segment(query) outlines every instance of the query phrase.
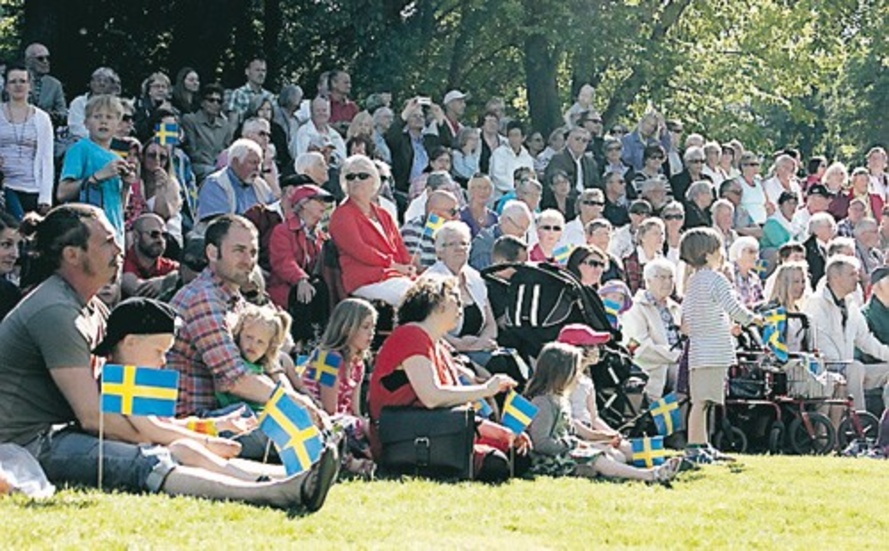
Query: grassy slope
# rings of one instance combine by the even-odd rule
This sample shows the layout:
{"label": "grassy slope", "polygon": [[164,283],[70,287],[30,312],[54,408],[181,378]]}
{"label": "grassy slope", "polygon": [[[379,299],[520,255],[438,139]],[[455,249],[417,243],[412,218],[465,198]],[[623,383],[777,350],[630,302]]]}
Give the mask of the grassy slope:
{"label": "grassy slope", "polygon": [[106,495],[91,491],[64,491],[45,504],[29,504],[20,498],[0,500],[0,548],[15,549],[38,547],[141,548],[207,546],[250,549],[324,548],[386,547],[407,549],[476,548],[487,543],[500,549],[553,548],[686,548],[703,544],[711,548],[850,548],[883,547],[889,534],[885,505],[889,479],[889,464],[881,461],[831,458],[745,456],[737,467],[715,466],[682,475],[672,489],[629,483],[621,484],[568,479],[517,480],[499,488],[476,484],[443,485],[425,481],[348,482],[334,487],[324,510],[312,516],[289,518],[281,511],[163,496]]}

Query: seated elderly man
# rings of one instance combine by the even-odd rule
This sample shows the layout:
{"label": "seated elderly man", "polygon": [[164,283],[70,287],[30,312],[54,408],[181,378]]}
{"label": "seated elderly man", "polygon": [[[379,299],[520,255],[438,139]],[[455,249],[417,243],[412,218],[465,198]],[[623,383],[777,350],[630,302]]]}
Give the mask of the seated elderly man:
{"label": "seated elderly man", "polygon": [[228,150],[228,165],[208,176],[202,185],[198,197],[198,220],[204,222],[223,214],[242,214],[255,204],[272,204],[275,198],[270,187],[262,178],[260,173],[263,151],[257,143],[244,137],[235,141]]}
{"label": "seated elderly man", "polygon": [[435,251],[438,261],[423,274],[433,276],[456,277],[459,282],[458,286],[462,299],[463,313],[457,325],[445,338],[457,351],[463,353],[476,363],[482,366],[487,364],[492,352],[497,348],[497,323],[488,296],[488,288],[478,271],[468,265],[470,234],[468,226],[461,221],[451,221],[444,224],[435,234]]}
{"label": "seated elderly man", "polygon": [[637,199],[630,204],[629,211],[630,223],[619,228],[613,235],[610,246],[607,250],[609,254],[618,258],[623,258],[632,253],[635,248],[637,230],[642,222],[653,215],[652,206],[649,202],[643,199]]}
{"label": "seated elderly man", "polygon": [[732,229],[739,235],[746,235],[754,237],[758,239],[762,238],[762,228],[756,223],[742,203],[744,189],[740,181],[736,180],[725,180],[719,187],[719,198],[729,201],[733,207]]}
{"label": "seated elderly man", "polygon": [[806,250],[806,259],[809,269],[810,284],[814,288],[824,275],[824,270],[828,255],[827,250],[828,243],[836,236],[836,222],[829,213],[815,213],[809,221],[808,237],[803,243]]}
{"label": "seated elderly man", "polygon": [[483,230],[473,239],[470,251],[469,264],[475,269],[480,271],[492,264],[492,251],[496,240],[503,235],[509,235],[524,240],[533,220],[531,212],[526,203],[514,200],[507,203],[502,210],[497,224]]}
{"label": "seated elderly man", "polygon": [[457,200],[452,193],[441,190],[437,190],[430,193],[426,202],[426,211],[424,215],[407,221],[401,230],[402,239],[406,248],[411,255],[418,274],[436,263],[438,257],[434,237],[436,233],[435,228],[430,225],[430,217],[434,216],[443,222],[455,220],[459,212]]}
{"label": "seated elderly man", "polygon": [[879,226],[877,222],[870,218],[865,218],[858,222],[854,228],[853,233],[855,241],[855,255],[861,264],[860,275],[862,287],[866,288],[871,275],[877,268],[885,264],[884,252],[879,249]]}
{"label": "seated elderly man", "polygon": [[710,208],[714,201],[713,194],[713,185],[708,181],[694,181],[687,189],[684,202],[685,212],[684,229],[689,229],[699,227],[708,227],[712,226],[712,221]]}
{"label": "seated elderly man", "polygon": [[602,219],[605,202],[605,198],[602,190],[595,188],[586,189],[577,197],[575,211],[578,216],[566,223],[562,236],[559,242],[559,246],[567,245],[576,246],[584,244],[586,240],[585,233],[585,229],[588,223],[596,219]]}
{"label": "seated elderly man", "polygon": [[621,316],[623,343],[632,353],[634,362],[648,374],[648,381],[645,387],[645,392],[650,400],[658,400],[663,396],[666,387],[675,388],[679,358],[681,353],[679,328],[681,311],[680,305],[671,298],[675,288],[675,272],[673,264],[664,258],[657,258],[647,263],[644,268],[645,288],[638,291],[634,298],[632,307]]}
{"label": "seated elderly man", "polygon": [[[857,410],[865,410],[865,391],[876,388],[883,389],[883,402],[889,407],[889,393],[886,386],[889,381],[889,346],[882,344],[871,331],[861,309],[853,303],[852,296],[858,285],[858,262],[853,256],[837,255],[829,259],[825,270],[826,283],[808,299],[803,309],[814,329],[816,348],[820,351],[828,365],[832,362],[845,365],[845,374],[848,389]],[[855,348],[881,362],[865,364],[855,359]]]}
{"label": "seated elderly man", "polygon": [[646,200],[652,207],[652,216],[659,216],[662,209],[668,201],[668,181],[662,174],[657,176],[645,179],[640,186],[640,198]]}

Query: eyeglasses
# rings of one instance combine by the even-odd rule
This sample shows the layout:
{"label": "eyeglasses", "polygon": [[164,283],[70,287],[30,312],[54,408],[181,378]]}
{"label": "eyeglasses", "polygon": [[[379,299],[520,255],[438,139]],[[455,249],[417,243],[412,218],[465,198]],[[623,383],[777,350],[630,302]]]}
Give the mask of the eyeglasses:
{"label": "eyeglasses", "polygon": [[165,153],[158,151],[153,151],[146,153],[146,158],[155,159],[161,161],[167,161],[169,157]]}
{"label": "eyeglasses", "polygon": [[470,247],[470,243],[467,241],[460,241],[456,242],[448,242],[443,244],[443,247],[448,248],[454,248],[467,249]]}
{"label": "eyeglasses", "polygon": [[670,215],[665,215],[663,216],[664,220],[681,220],[685,217],[684,216],[683,214],[668,214]]}
{"label": "eyeglasses", "polygon": [[593,259],[589,259],[582,262],[582,264],[593,268],[602,268],[604,269],[606,265],[605,262],[598,260]]}
{"label": "eyeglasses", "polygon": [[742,191],[738,189],[729,189],[725,192],[735,195],[742,195]]}
{"label": "eyeglasses", "polygon": [[573,140],[578,141],[585,143],[589,143],[590,139],[588,138],[583,137],[579,136],[576,136],[572,137]]}
{"label": "eyeglasses", "polygon": [[345,180],[350,182],[357,180],[366,180],[370,178],[372,174],[365,172],[359,172],[355,173],[351,173],[344,175]]}
{"label": "eyeglasses", "polygon": [[554,225],[543,225],[538,227],[540,228],[538,229],[545,231],[562,231],[563,227],[562,226]]}
{"label": "eyeglasses", "polygon": [[750,167],[759,167],[760,165],[760,163],[745,163],[741,166]]}
{"label": "eyeglasses", "polygon": [[165,237],[162,231],[158,230],[153,230],[151,231],[141,231],[139,232],[143,235],[147,235],[151,238],[154,239],[165,238]]}
{"label": "eyeglasses", "polygon": [[35,56],[34,59],[38,60],[36,61],[45,62],[50,61],[50,55],[44,55],[40,56]]}
{"label": "eyeglasses", "polygon": [[264,131],[260,131],[256,133],[261,137],[263,137],[267,138],[271,136],[270,132]]}
{"label": "eyeglasses", "polygon": [[203,100],[209,103],[221,104],[223,100],[219,97],[208,97]]}
{"label": "eyeglasses", "polygon": [[662,161],[666,158],[665,157],[660,155],[657,155],[649,157],[650,160],[655,160]]}
{"label": "eyeglasses", "polygon": [[602,207],[606,204],[604,202],[591,200],[583,200],[580,204],[587,206],[597,206]]}
{"label": "eyeglasses", "polygon": [[685,161],[690,164],[700,164],[704,163],[704,160],[702,159],[688,159],[690,160]]}

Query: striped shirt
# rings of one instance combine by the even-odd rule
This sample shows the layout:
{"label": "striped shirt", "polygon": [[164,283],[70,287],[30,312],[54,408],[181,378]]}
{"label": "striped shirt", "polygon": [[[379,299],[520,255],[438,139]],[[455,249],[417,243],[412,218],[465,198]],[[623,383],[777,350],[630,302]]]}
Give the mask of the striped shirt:
{"label": "striped shirt", "polygon": [[708,268],[698,270],[689,277],[682,306],[682,319],[689,336],[689,368],[710,367],[728,367],[736,361],[734,341],[730,331],[730,320],[745,325],[751,323],[754,315],[740,304],[729,283],[724,276]]}
{"label": "striped shirt", "polygon": [[426,215],[412,219],[405,224],[401,231],[402,238],[406,249],[412,257],[419,252],[419,256],[420,266],[424,269],[429,267],[436,263],[437,259],[433,236],[429,235],[425,232],[426,220]]}

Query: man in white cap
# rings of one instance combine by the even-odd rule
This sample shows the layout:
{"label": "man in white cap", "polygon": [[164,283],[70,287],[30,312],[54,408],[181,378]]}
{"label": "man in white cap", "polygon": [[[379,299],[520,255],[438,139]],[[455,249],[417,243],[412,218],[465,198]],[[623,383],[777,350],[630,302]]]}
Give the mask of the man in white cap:
{"label": "man in white cap", "polygon": [[437,121],[437,131],[440,144],[444,147],[451,149],[456,148],[456,137],[463,126],[459,119],[465,114],[466,105],[466,101],[470,96],[458,90],[452,90],[445,94],[443,101],[444,111],[444,117]]}

